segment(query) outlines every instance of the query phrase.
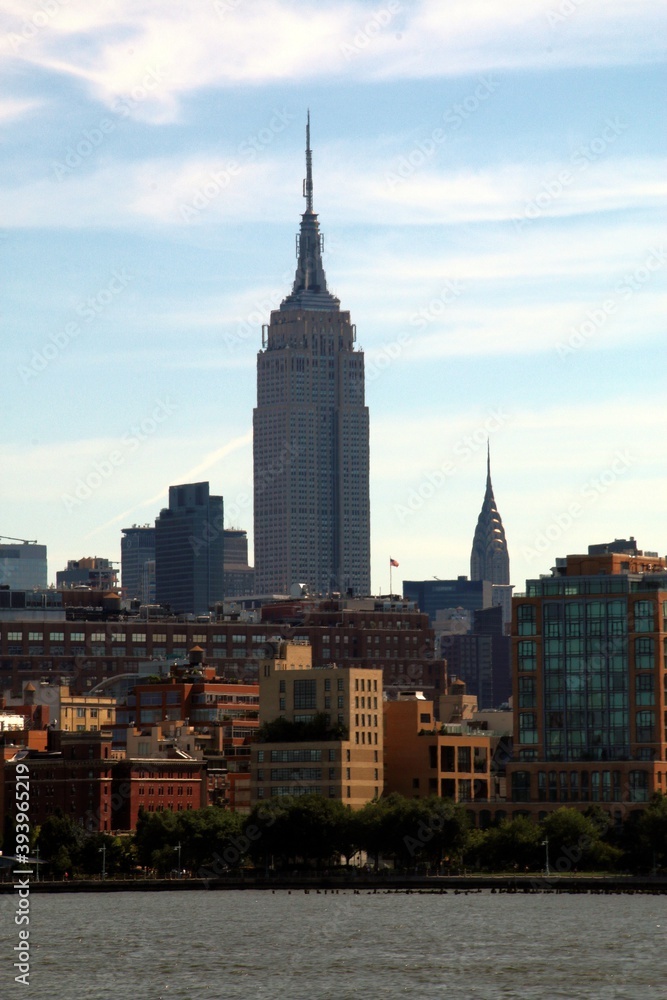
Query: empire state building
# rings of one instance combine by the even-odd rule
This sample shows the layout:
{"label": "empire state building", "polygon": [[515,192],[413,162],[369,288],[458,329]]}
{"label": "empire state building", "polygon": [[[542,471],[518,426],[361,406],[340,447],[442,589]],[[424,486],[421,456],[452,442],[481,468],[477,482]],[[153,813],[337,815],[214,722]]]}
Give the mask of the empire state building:
{"label": "empire state building", "polygon": [[255,588],[258,593],[288,593],[293,584],[306,584],[311,594],[350,593],[363,596],[370,592],[369,415],[365,401],[363,352],[355,346],[357,330],[335,296],[328,290],[322,259],[323,242],[313,204],[312,155],[310,145],[310,121],[308,117],[306,137],[306,178],[302,189],[306,202],[297,239],[297,266],[292,291],[271,315],[269,325],[263,328],[262,346],[257,359],[257,403],[253,416]]}

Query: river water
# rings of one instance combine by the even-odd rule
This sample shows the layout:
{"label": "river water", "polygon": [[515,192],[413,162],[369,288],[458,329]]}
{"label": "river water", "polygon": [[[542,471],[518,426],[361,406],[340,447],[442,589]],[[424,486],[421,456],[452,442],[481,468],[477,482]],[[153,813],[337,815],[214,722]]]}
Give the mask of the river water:
{"label": "river water", "polygon": [[408,997],[418,1000],[496,1000],[503,997],[542,1000],[657,1000],[667,997],[667,897],[644,895],[493,894],[486,892],[431,894],[276,891],[140,892],[32,895],[30,899],[30,987],[14,983],[12,947],[18,943],[18,929],[14,924],[15,897],[0,896],[0,996],[71,1000],[353,1000],[393,1000]]}

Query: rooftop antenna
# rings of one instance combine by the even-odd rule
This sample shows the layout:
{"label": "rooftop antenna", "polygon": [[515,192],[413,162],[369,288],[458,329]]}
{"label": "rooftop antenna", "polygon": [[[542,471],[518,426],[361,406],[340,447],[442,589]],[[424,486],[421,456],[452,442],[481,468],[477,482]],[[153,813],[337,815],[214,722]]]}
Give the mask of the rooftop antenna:
{"label": "rooftop antenna", "polygon": [[303,195],[307,202],[306,212],[313,212],[313,192],[312,169],[312,152],[310,146],[310,113],[308,108],[307,116],[306,137],[306,177],[303,183]]}

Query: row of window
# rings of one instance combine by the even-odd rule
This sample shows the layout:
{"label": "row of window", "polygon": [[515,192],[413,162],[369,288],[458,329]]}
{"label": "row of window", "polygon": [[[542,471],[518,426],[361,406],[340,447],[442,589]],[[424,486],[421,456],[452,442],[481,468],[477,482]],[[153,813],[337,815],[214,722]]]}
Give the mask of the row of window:
{"label": "row of window", "polygon": [[[634,770],[629,772],[625,789],[624,790],[622,772],[617,770],[589,771],[559,771],[537,771],[537,801],[562,802],[603,802],[622,801],[626,792],[629,801],[639,802],[648,800],[649,776],[647,772],[642,770]],[[531,801],[531,780],[529,771],[517,771],[512,774],[512,801]]]}

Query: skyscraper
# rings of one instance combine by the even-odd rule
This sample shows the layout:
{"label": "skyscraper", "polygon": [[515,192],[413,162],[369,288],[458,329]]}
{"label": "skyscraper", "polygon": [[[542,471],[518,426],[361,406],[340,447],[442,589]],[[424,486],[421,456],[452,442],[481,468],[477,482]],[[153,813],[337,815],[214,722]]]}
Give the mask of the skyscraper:
{"label": "skyscraper", "polygon": [[156,598],[159,603],[169,605],[173,612],[198,615],[207,613],[217,601],[222,601],[224,596],[223,574],[224,554],[223,511],[223,497],[210,495],[208,482],[169,487],[169,507],[162,510],[155,522]]}
{"label": "skyscraper", "polygon": [[487,446],[487,471],[486,488],[483,503],[476,526],[471,553],[471,580],[484,580],[492,583],[492,604],[503,607],[503,620],[507,625],[511,620],[511,593],[508,549],[504,529],[494,496],[490,470],[490,450]]}
{"label": "skyscraper", "polygon": [[121,581],[123,598],[138,599],[143,603],[155,603],[155,527],[148,525],[135,525],[122,529],[121,546]]}
{"label": "skyscraper", "polygon": [[341,312],[339,299],[328,291],[322,259],[323,242],[313,204],[312,159],[308,118],[306,144],[305,211],[302,216],[297,244],[297,266],[292,291],[271,314],[270,323],[264,330],[257,366],[257,405],[254,411],[254,523],[256,592],[287,592],[294,583],[306,584],[311,593],[352,592],[364,595],[370,591],[369,418],[364,396],[364,355],[355,345],[357,332],[348,312]]}

